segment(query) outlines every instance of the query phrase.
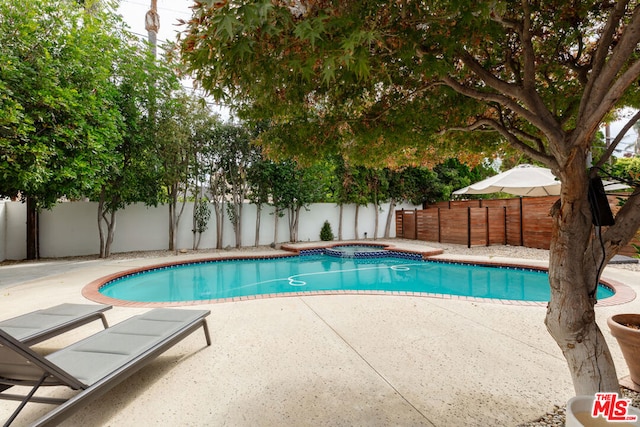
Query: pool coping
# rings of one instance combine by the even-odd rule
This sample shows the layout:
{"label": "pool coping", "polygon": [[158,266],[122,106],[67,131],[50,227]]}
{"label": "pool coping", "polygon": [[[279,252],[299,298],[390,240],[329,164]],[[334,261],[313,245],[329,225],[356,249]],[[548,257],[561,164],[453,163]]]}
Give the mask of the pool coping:
{"label": "pool coping", "polygon": [[[92,281],[83,287],[82,296],[97,303],[125,307],[153,308],[158,307],[174,307],[224,303],[276,298],[328,295],[381,295],[404,296],[503,304],[502,305],[547,307],[548,302],[525,301],[475,297],[425,292],[362,290],[333,290],[277,293],[215,299],[172,302],[142,302],[123,300],[105,296],[99,290],[113,280],[147,271],[183,265],[230,260],[255,259],[271,259],[300,256],[302,251],[311,251],[345,245],[344,243],[335,244],[302,246],[282,245],[282,249],[291,252],[286,253],[255,255],[236,253],[228,256],[210,257],[161,263],[130,269],[104,276]],[[514,268],[548,272],[548,267],[530,264],[520,261],[511,261],[472,260],[461,258],[440,257],[445,252],[441,249],[415,250],[399,248],[395,245],[351,242],[347,245],[357,245],[380,246],[387,250],[410,254],[418,254],[425,260],[444,263],[474,265],[499,268]],[[616,280],[600,278],[600,283],[614,291],[614,295],[597,302],[596,307],[609,307],[631,302],[637,297],[635,291],[625,284]]]}

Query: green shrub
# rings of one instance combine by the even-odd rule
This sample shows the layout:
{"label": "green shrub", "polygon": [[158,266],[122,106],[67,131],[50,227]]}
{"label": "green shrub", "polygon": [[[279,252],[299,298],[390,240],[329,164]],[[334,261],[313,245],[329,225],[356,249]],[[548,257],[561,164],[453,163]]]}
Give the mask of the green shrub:
{"label": "green shrub", "polygon": [[325,221],[320,232],[320,239],[323,241],[330,241],[334,240],[334,236],[331,227],[330,223],[327,221]]}

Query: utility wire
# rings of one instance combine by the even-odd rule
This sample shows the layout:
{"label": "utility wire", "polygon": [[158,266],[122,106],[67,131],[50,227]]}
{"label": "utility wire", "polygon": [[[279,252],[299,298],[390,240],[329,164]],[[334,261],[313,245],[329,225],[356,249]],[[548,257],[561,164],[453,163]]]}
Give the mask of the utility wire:
{"label": "utility wire", "polygon": [[[191,13],[187,11],[174,9],[163,7],[158,6],[157,9],[160,10],[165,11],[182,14],[182,15],[189,16],[191,15]],[[121,3],[127,3],[140,6],[147,8],[149,4],[145,4],[134,1],[128,0],[122,0]]]}

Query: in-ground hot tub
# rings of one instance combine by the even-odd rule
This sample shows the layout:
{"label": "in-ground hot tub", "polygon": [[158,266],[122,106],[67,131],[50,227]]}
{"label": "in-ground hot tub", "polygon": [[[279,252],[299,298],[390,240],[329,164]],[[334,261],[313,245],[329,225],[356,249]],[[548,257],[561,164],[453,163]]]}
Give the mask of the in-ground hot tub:
{"label": "in-ground hot tub", "polygon": [[359,244],[355,245],[337,245],[324,249],[325,254],[337,257],[352,258],[384,257],[390,255],[383,245],[370,245]]}

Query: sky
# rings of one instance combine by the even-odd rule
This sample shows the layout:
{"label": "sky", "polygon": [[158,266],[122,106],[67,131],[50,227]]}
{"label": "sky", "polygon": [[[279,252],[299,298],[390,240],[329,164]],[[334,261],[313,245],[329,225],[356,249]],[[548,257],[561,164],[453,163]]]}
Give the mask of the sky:
{"label": "sky", "polygon": [[[191,11],[189,7],[194,2],[190,0],[157,0],[157,7],[160,18],[160,28],[158,32],[157,39],[159,45],[168,40],[173,42],[178,31],[182,28],[178,26],[177,20],[182,19],[186,21],[191,17]],[[131,31],[146,38],[147,34],[145,27],[145,17],[146,13],[150,8],[151,0],[120,0],[120,5],[118,11],[124,18],[130,27]]]}
{"label": "sky", "polygon": [[[627,132],[617,148],[613,156],[622,157],[626,153],[634,153],[634,145],[638,139],[638,135],[632,128]],[[622,128],[635,113],[636,110],[626,109],[620,113],[621,120],[615,122],[610,125],[610,135],[612,139],[615,138]]]}
{"label": "sky", "polygon": [[[158,54],[161,54],[160,46],[167,41],[175,41],[178,31],[184,31],[184,26],[180,26],[178,19],[188,21],[191,16],[191,11],[190,7],[194,2],[191,0],[157,0],[157,9],[160,20],[160,26],[157,36]],[[151,5],[151,0],[120,0],[120,5],[117,12],[122,15],[125,21],[130,26],[130,31],[144,39],[148,38],[148,33],[145,27],[145,16]],[[213,99],[206,100],[214,110],[219,113],[223,120],[227,120],[231,117],[228,109],[215,103]],[[183,84],[186,88],[193,89],[193,82],[189,80],[184,80]]]}
{"label": "sky", "polygon": [[[192,0],[157,0],[158,13],[160,17],[160,28],[157,36],[158,46],[168,40],[173,41],[181,28],[178,24],[178,19],[182,19],[186,21],[191,17],[190,5],[194,4]],[[118,10],[130,27],[131,31],[142,37],[147,37],[147,32],[145,28],[145,17],[146,13],[150,8],[151,0],[120,0],[120,6]],[[614,155],[619,156],[623,156],[625,152],[632,153],[634,144],[637,138],[636,133],[632,128],[626,135],[620,144]],[[611,124],[611,138],[614,138],[626,122],[622,120]],[[214,106],[224,119],[229,119],[229,113],[226,108],[218,106]],[[191,82],[185,82],[185,87],[192,87]],[[625,116],[629,116],[634,112],[627,112]]]}

